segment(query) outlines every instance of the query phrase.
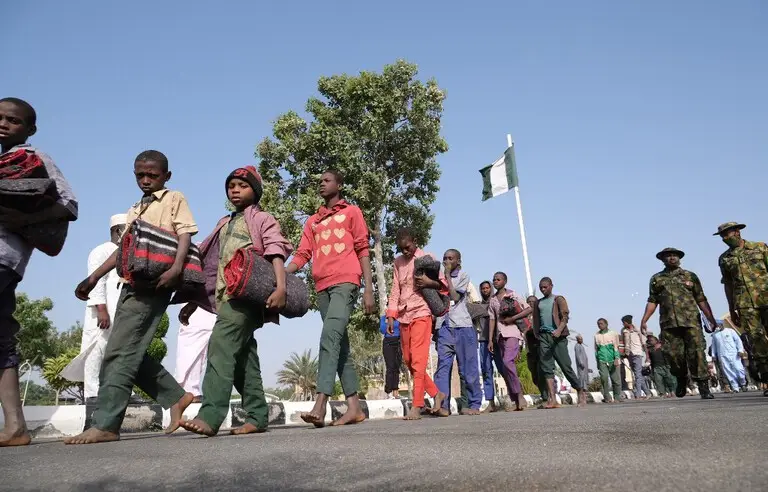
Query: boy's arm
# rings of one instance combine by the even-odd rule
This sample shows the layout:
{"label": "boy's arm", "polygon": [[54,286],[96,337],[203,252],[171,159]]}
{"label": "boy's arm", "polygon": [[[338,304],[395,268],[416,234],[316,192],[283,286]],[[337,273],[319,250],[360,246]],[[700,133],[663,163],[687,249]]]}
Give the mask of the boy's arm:
{"label": "boy's arm", "polygon": [[286,299],[286,271],[283,258],[278,255],[272,255],[271,260],[276,280],[276,288],[275,290],[266,301],[266,308],[278,311],[285,307]]}
{"label": "boy's arm", "polygon": [[400,285],[397,261],[396,259],[393,269],[393,280],[389,297],[387,310],[386,314],[389,319],[393,319],[397,317],[398,313],[399,300],[400,296]]}
{"label": "boy's arm", "polygon": [[299,245],[286,269],[288,273],[294,273],[304,267],[309,262],[312,257],[312,252],[315,247],[315,243],[310,224],[314,217],[310,217],[310,219],[305,223]]}

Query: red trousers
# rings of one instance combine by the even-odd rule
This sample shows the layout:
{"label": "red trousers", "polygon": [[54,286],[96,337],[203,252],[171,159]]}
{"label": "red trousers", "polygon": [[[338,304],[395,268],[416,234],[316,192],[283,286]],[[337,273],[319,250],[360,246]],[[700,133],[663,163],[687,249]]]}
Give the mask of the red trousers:
{"label": "red trousers", "polygon": [[427,368],[430,352],[432,333],[432,317],[428,316],[415,319],[409,324],[400,324],[400,334],[403,360],[410,371],[413,382],[412,406],[425,407],[424,395],[425,392],[434,398],[438,394],[438,389],[427,373]]}

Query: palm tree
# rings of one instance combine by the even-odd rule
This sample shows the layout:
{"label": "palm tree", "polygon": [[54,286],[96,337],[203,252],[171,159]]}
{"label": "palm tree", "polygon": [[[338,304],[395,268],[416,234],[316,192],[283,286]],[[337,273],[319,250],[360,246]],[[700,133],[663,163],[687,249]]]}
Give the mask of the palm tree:
{"label": "palm tree", "polygon": [[294,397],[299,391],[302,401],[315,394],[316,390],[316,382],[318,367],[318,358],[311,355],[311,349],[304,351],[300,356],[295,352],[291,353],[289,359],[283,363],[283,369],[277,372],[278,383],[282,385],[286,385],[295,389]]}

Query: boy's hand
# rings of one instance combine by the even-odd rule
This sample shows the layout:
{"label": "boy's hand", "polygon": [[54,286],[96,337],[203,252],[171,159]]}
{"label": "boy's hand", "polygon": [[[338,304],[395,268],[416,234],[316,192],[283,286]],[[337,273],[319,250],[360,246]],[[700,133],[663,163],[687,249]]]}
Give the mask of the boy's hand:
{"label": "boy's hand", "polygon": [[286,293],[285,289],[276,289],[269,297],[266,302],[266,307],[271,310],[277,311],[281,311],[285,306],[286,302]]}
{"label": "boy's hand", "polygon": [[394,335],[394,319],[391,317],[387,317],[386,322],[387,326],[386,330],[389,335]]}
{"label": "boy's hand", "polygon": [[364,304],[365,314],[375,314],[375,302],[373,293],[372,288],[366,286],[364,290],[363,300]]}
{"label": "boy's hand", "polygon": [[182,307],[179,314],[179,319],[180,323],[184,326],[188,326],[191,315],[195,312],[197,308],[196,304],[189,303]]}
{"label": "boy's hand", "polygon": [[452,269],[451,265],[447,262],[444,262],[443,265],[444,270],[444,274],[447,276],[450,276]]}
{"label": "boy's hand", "polygon": [[110,328],[111,324],[111,320],[106,305],[102,304],[96,306],[97,312],[97,325],[100,329],[105,330]]}
{"label": "boy's hand", "polygon": [[156,290],[162,290],[164,289],[171,290],[179,283],[180,277],[182,272],[178,269],[172,267],[172,268],[163,273],[158,279],[156,287]]}
{"label": "boy's hand", "polygon": [[79,299],[86,302],[89,298],[89,294],[97,284],[98,280],[90,276],[77,285],[75,292],[75,296]]}
{"label": "boy's hand", "polygon": [[494,345],[493,341],[489,341],[488,344],[488,349],[489,353],[493,354],[494,352]]}

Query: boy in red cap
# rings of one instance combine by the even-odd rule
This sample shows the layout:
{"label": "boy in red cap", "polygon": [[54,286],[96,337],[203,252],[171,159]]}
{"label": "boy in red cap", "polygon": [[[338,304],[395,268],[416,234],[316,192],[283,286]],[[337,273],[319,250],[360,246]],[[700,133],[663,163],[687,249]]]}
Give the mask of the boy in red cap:
{"label": "boy in red cap", "polygon": [[[192,432],[207,436],[216,435],[230,408],[230,399],[233,385],[240,394],[246,417],[244,425],[231,431],[232,435],[265,432],[268,422],[268,405],[264,394],[257,345],[253,332],[267,322],[278,323],[278,313],[286,304],[286,279],[284,261],[292,253],[292,246],[283,236],[277,220],[258,206],[263,191],[261,177],[253,165],[233,170],[225,182],[226,195],[236,211],[221,219],[212,233],[200,246],[206,280],[205,295],[191,301],[182,308],[179,317],[182,324],[187,325],[191,315],[199,306],[212,313],[218,313],[208,347],[208,361],[202,387],[204,398],[198,415],[192,420],[181,420],[181,426]],[[263,306],[240,300],[228,298],[224,273],[225,268],[238,249],[252,247],[273,265],[276,279],[276,288]],[[174,302],[182,302],[180,295]]]}

